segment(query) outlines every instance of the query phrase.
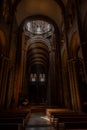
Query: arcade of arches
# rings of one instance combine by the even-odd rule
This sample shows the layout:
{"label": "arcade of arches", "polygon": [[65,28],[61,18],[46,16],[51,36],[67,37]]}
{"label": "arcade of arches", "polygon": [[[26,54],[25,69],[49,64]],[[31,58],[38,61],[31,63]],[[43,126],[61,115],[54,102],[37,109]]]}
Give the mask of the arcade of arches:
{"label": "arcade of arches", "polygon": [[2,0],[0,3],[0,109],[5,109],[23,106],[33,105],[37,105],[50,106],[60,108],[68,108],[72,110],[80,111],[84,111],[87,106],[87,10],[86,5],[87,7],[87,1],[85,0],[35,0],[9,0],[9,2],[6,0]]}

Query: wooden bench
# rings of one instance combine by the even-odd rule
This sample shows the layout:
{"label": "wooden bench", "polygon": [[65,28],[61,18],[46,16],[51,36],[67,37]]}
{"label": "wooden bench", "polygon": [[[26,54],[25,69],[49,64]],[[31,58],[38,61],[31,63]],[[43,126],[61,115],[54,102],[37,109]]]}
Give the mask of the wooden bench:
{"label": "wooden bench", "polygon": [[9,130],[11,126],[12,130],[20,130],[24,129],[24,126],[27,122],[29,120],[30,114],[28,111],[3,111],[5,112],[0,112],[0,129],[3,128],[3,129],[6,128],[6,125]]}
{"label": "wooden bench", "polygon": [[9,122],[18,122],[23,124],[24,126],[26,124],[29,119],[30,115],[28,114],[0,114],[0,123],[1,121],[1,120],[6,121],[7,118]]}
{"label": "wooden bench", "polygon": [[54,113],[56,114],[53,113],[54,118],[53,119],[51,122],[54,127],[59,130],[61,130],[59,129],[63,130],[67,128],[68,130],[68,128],[71,129],[78,129],[76,128],[80,129],[79,128],[85,129],[83,128],[87,128],[87,114],[82,113],[78,113],[77,112],[73,113]]}
{"label": "wooden bench", "polygon": [[59,130],[72,129],[87,129],[87,114],[81,112],[77,112],[67,109],[47,109],[46,111],[46,115],[47,115],[49,119],[50,117],[50,121],[52,125],[57,129],[55,130]]}
{"label": "wooden bench", "polygon": [[79,129],[83,129],[81,130],[86,129],[87,129],[87,121],[83,121],[77,122],[79,121],[75,122],[65,122],[59,123],[56,129],[57,130],[61,130],[72,129],[76,129],[74,130]]}
{"label": "wooden bench", "polygon": [[10,123],[11,124],[4,123],[0,123],[0,130],[24,130],[23,126],[18,124],[14,124]]}
{"label": "wooden bench", "polygon": [[[12,118],[16,119],[17,117],[17,121],[19,118],[24,121],[21,122],[23,122],[23,126],[29,119],[30,115],[30,111],[23,111],[16,110],[12,111],[8,111],[0,112],[0,118],[10,118],[8,119]],[[19,121],[20,121],[20,120],[19,119]]]}
{"label": "wooden bench", "polygon": [[22,124],[24,127],[24,118],[16,117],[7,118],[9,117],[4,118],[6,117],[2,118],[0,116],[0,123],[2,124],[7,123],[11,124],[10,123],[15,124],[19,123],[17,124]]}
{"label": "wooden bench", "polygon": [[85,114],[81,112],[72,112],[60,113],[56,113],[52,112],[50,116],[50,122],[53,122],[56,118],[63,117],[77,117],[75,116],[80,117],[87,117],[87,114]]}
{"label": "wooden bench", "polygon": [[52,113],[67,113],[70,112],[68,113],[73,112],[72,110],[68,109],[61,108],[63,109],[55,108],[49,108],[47,109],[46,110],[46,114],[48,117],[49,119]]}
{"label": "wooden bench", "polygon": [[75,116],[77,117],[63,117],[55,118],[53,122],[50,123],[55,127],[58,127],[60,123],[71,122],[87,122],[87,117],[79,117]]}

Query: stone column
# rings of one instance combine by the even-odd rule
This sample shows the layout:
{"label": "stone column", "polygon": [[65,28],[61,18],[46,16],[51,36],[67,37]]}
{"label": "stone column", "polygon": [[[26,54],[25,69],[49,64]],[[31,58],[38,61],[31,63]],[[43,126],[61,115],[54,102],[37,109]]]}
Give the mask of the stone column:
{"label": "stone column", "polygon": [[67,67],[68,66],[64,65],[62,67],[62,71],[63,85],[63,91],[64,97],[63,95],[64,99],[64,106],[65,108],[69,108],[70,110],[71,106],[71,99],[70,94],[69,81],[68,82],[69,79]]}
{"label": "stone column", "polygon": [[9,64],[9,59],[7,57],[3,56],[2,64],[3,66],[2,67],[2,71],[1,80],[2,78],[1,83],[1,89],[0,94],[1,92],[0,97],[0,107],[3,108],[5,104],[6,93],[7,81],[8,76]]}
{"label": "stone column", "polygon": [[[87,77],[87,41],[83,43],[81,43],[81,45],[83,56],[84,62],[84,66],[86,74]],[[86,78],[86,80],[87,80],[87,79]]]}
{"label": "stone column", "polygon": [[14,105],[14,90],[15,76],[15,69],[13,68],[15,68],[14,64],[11,64],[10,62],[9,71],[9,75],[8,84],[7,88],[8,86],[7,93],[7,97],[6,104],[6,108],[13,107]]}
{"label": "stone column", "polygon": [[70,93],[71,97],[72,109],[76,111],[81,111],[81,104],[79,92],[78,76],[77,75],[77,65],[76,65],[78,61],[77,59],[72,59],[68,60],[68,71],[69,75],[70,87]]}
{"label": "stone column", "polygon": [[17,55],[17,58],[15,62],[16,62],[15,76],[15,81],[14,85],[15,83],[14,88],[14,97],[15,103],[14,104],[16,108],[18,105],[19,95],[22,85],[22,61],[23,63],[22,54],[22,44],[20,38],[21,40],[22,36],[20,33],[19,37],[20,36],[18,50],[16,51],[18,51],[16,55]]}
{"label": "stone column", "polygon": [[[80,5],[81,7],[79,0],[74,0],[76,6],[77,20],[79,32],[80,38],[80,42],[83,56],[84,64],[86,74],[87,76],[87,36],[86,38],[84,33],[85,33],[83,26],[83,22],[81,21],[83,21],[81,16],[82,16],[81,12],[81,8]],[[84,2],[84,1],[83,0],[83,2]],[[83,10],[83,12],[84,12],[84,11]],[[84,17],[84,14],[83,15]],[[87,80],[87,79],[86,78],[86,80]]]}
{"label": "stone column", "polygon": [[4,61],[3,55],[1,55],[0,58],[0,96],[1,94],[2,84],[2,80],[3,76],[1,75],[3,75],[3,71]]}
{"label": "stone column", "polygon": [[53,47],[50,51],[49,56],[49,73],[48,78],[49,76],[48,81],[48,105],[53,106],[57,105],[56,104],[56,97],[57,93],[56,88],[56,84],[55,71],[55,50]]}
{"label": "stone column", "polygon": [[22,33],[22,54],[21,67],[22,72],[21,79],[21,85],[20,92],[22,95],[26,95],[26,91],[27,93],[26,88],[27,87],[26,80],[26,59],[27,47],[26,48],[27,44],[26,37],[24,33]]}

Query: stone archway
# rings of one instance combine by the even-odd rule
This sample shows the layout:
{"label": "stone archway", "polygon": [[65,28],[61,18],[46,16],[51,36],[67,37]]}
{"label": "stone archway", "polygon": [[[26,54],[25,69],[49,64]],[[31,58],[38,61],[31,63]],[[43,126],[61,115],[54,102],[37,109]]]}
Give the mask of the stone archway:
{"label": "stone archway", "polygon": [[[44,73],[47,79],[46,82],[48,83],[46,84],[47,88],[46,93],[47,93],[45,97],[48,100],[44,102],[47,102],[48,105],[61,105],[59,106],[63,105],[62,101],[61,100],[63,95],[61,93],[61,85],[62,80],[60,79],[61,77],[61,70],[58,68],[61,66],[60,61],[60,46],[59,39],[58,39],[60,34],[59,33],[59,29],[58,31],[56,25],[52,24],[51,21],[52,20],[47,20],[40,16],[41,18],[35,17],[35,21],[33,16],[33,19],[28,19],[24,21],[24,24],[22,23],[23,26],[21,26],[24,32],[22,32],[22,39],[21,61],[23,62],[20,62],[21,64],[20,70],[22,75],[20,81],[22,84],[19,91],[24,95],[28,95],[28,86],[31,86],[29,81],[30,77],[34,77],[38,72],[37,73],[37,68],[40,68],[41,69],[41,73],[37,74],[39,75],[42,77],[43,77]],[[43,23],[43,24],[37,26],[38,34],[35,30],[33,34],[32,32],[32,28],[27,30],[25,25],[28,21],[29,20],[34,23],[37,21],[37,23],[39,22]],[[45,23],[47,27],[45,31],[47,30],[47,32],[42,33],[41,30],[43,30],[41,26],[44,26],[44,24]],[[56,32],[58,36],[56,37]],[[31,23],[30,24],[29,22],[29,28]],[[43,80],[43,79],[44,78],[40,79]],[[35,29],[34,27],[33,29]],[[27,74],[27,78],[26,76]]]}
{"label": "stone archway", "polygon": [[39,104],[46,103],[47,93],[47,84],[49,64],[49,51],[48,46],[43,43],[39,42],[35,43],[33,43],[28,46],[27,53],[26,69],[27,84],[29,95],[29,99],[31,103]]}

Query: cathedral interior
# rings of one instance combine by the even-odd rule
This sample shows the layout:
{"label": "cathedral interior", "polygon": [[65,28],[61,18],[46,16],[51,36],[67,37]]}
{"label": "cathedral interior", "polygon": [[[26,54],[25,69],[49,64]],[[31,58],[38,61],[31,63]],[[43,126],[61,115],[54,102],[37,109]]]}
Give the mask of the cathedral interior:
{"label": "cathedral interior", "polygon": [[45,108],[49,108],[68,109],[77,112],[82,112],[87,113],[87,0],[1,0],[0,3],[0,110],[2,111],[22,109],[27,109],[31,107],[38,106],[38,110],[41,105]]}

